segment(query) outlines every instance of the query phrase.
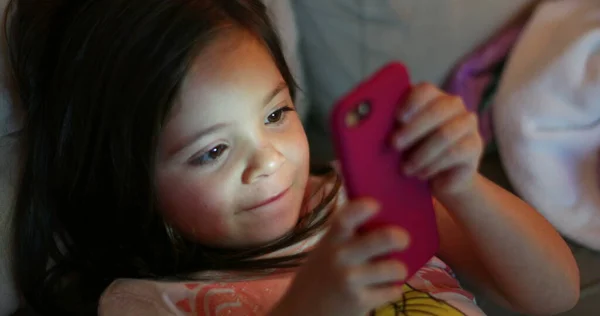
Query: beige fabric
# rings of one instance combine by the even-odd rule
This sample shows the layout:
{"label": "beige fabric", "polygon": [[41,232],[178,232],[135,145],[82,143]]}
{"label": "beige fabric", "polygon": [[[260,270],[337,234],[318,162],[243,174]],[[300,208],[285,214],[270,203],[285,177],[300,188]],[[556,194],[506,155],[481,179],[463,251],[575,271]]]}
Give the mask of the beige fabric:
{"label": "beige fabric", "polygon": [[123,279],[113,282],[105,292],[99,304],[99,309],[98,314],[102,316],[166,316],[177,315],[165,308],[161,300],[156,298],[161,296],[159,289],[153,281]]}

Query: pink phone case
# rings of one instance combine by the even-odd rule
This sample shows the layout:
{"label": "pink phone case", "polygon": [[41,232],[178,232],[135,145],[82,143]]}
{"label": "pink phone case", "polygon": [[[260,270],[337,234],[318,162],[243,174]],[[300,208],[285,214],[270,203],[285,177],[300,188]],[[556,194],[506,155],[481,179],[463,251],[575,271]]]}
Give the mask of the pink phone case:
{"label": "pink phone case", "polygon": [[[366,197],[376,198],[382,207],[378,214],[361,228],[360,233],[388,225],[398,225],[408,231],[411,237],[410,245],[405,251],[391,254],[386,257],[400,259],[407,267],[409,277],[430,260],[438,250],[439,241],[432,197],[427,183],[414,178],[405,176],[401,171],[402,155],[391,147],[390,137],[397,124],[395,119],[399,105],[404,104],[411,88],[410,80],[406,69],[401,63],[390,63],[359,85],[337,103],[332,113],[331,120],[335,148],[339,159],[349,198]],[[353,127],[348,127],[347,115],[365,102],[370,103],[370,112]]]}

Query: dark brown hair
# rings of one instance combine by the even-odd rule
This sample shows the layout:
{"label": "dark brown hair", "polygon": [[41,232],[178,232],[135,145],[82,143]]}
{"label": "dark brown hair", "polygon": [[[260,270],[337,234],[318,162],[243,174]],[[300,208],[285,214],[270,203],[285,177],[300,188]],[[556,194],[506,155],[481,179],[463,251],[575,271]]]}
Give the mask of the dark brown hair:
{"label": "dark brown hair", "polygon": [[[27,116],[24,132],[24,169],[17,199],[15,219],[15,266],[18,285],[29,304],[39,312],[64,315],[69,314],[95,313],[99,295],[116,278],[153,278],[182,277],[191,272],[212,269],[261,269],[296,266],[305,255],[259,260],[260,255],[288,246],[314,233],[328,218],[315,212],[299,222],[295,231],[272,243],[256,249],[237,250],[209,249],[177,236],[165,225],[155,199],[154,176],[154,154],[161,128],[193,59],[226,29],[236,28],[250,32],[264,43],[294,96],[295,84],[282,53],[279,41],[267,16],[265,6],[258,0],[12,0],[7,9],[6,33],[18,103],[25,108]],[[334,190],[317,209],[324,210],[334,196]]]}

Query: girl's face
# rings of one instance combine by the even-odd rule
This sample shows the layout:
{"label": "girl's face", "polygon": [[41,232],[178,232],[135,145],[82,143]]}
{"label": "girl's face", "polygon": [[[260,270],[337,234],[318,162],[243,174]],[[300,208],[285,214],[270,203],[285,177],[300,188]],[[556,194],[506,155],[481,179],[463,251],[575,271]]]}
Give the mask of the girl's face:
{"label": "girl's face", "polygon": [[181,93],[161,136],[158,154],[156,183],[160,205],[168,222],[185,235],[203,244],[219,247],[247,247],[271,241],[290,231],[298,221],[308,177],[309,155],[307,139],[300,121],[296,113],[287,87],[271,56],[263,45],[250,35],[240,32],[213,43],[195,62],[182,86]]}

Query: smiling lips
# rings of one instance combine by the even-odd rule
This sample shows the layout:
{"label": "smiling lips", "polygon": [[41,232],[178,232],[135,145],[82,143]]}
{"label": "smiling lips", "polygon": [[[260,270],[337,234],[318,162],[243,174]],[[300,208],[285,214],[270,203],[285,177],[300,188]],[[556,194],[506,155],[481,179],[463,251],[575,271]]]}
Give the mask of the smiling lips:
{"label": "smiling lips", "polygon": [[249,211],[268,205],[277,201],[284,197],[288,192],[289,192],[290,188],[288,188],[286,189],[280,193],[257,204],[244,210]]}

